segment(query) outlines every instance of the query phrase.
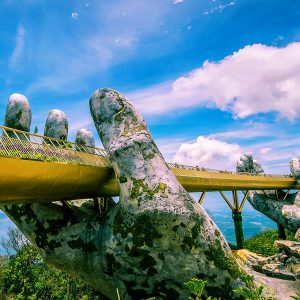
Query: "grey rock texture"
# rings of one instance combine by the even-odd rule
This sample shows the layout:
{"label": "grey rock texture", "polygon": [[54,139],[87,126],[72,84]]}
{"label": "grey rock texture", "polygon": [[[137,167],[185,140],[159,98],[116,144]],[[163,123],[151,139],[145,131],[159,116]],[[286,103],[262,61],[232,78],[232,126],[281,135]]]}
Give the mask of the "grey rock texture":
{"label": "grey rock texture", "polygon": [[254,160],[252,155],[248,154],[244,154],[237,163],[236,171],[240,173],[260,174],[264,173],[264,171],[260,163],[256,160]]}
{"label": "grey rock texture", "polygon": [[284,250],[285,252],[291,256],[296,257],[294,258],[300,259],[300,242],[283,240],[278,240],[280,241],[275,241],[275,246],[279,248],[280,250]]}
{"label": "grey rock texture", "polygon": [[294,299],[299,287],[299,277],[297,274],[297,264],[289,262],[294,259],[284,252],[280,252],[274,255],[267,257],[262,256],[245,249],[233,251],[236,258],[245,268],[249,274],[254,276],[254,280],[257,286],[264,285],[263,296],[267,299],[272,298],[270,299],[287,300]]}
{"label": "grey rock texture", "polygon": [[54,110],[49,111],[47,119],[45,124],[44,133],[45,136],[55,138],[61,140],[65,140],[67,139],[68,131],[68,122],[65,114],[63,111],[56,109],[52,109]]}
{"label": "grey rock texture", "polygon": [[197,277],[209,280],[205,292],[223,299],[233,299],[232,290],[242,284],[240,277],[242,271],[234,258],[224,237],[212,220],[181,186],[159,152],[143,119],[130,103],[119,93],[110,89],[99,89],[93,94],[90,100],[91,112],[98,132],[112,164],[120,185],[120,201],[105,213],[88,213],[79,206],[61,206],[57,204],[44,204],[10,205],[2,208],[38,249],[46,261],[82,279],[100,291],[109,299],[116,299],[116,288],[118,288],[122,299],[145,299],[152,296],[158,299],[187,299],[188,293],[182,284],[193,277]]}
{"label": "grey rock texture", "polygon": [[[31,109],[29,103],[27,99],[24,95],[20,94],[14,93],[9,98],[7,106],[6,111],[4,122],[4,126],[25,131],[28,132],[30,131],[31,120],[32,116]],[[7,131],[8,135],[14,138],[15,138],[15,135],[11,132]],[[24,140],[26,139],[23,135],[19,135],[20,138]]]}
{"label": "grey rock texture", "polygon": [[[253,207],[257,210],[261,212],[276,222],[292,232],[296,233],[300,226],[300,201],[299,203],[300,192],[291,194],[283,201],[278,200],[273,191],[269,191],[265,193],[258,191],[250,191],[249,194],[248,200]],[[284,192],[279,191],[278,194],[281,199],[285,196]]]}
{"label": "grey rock texture", "polygon": [[[285,228],[295,233],[300,227],[300,193],[295,193],[288,195],[284,201],[280,201],[285,197],[285,193],[282,191],[278,191],[277,196],[275,191],[250,191],[249,194],[248,200],[253,207],[255,209],[261,212]],[[259,163],[255,163],[255,161],[251,155],[243,155],[237,165],[237,172],[246,172],[254,174],[259,174],[263,173],[263,169]]]}
{"label": "grey rock texture", "polygon": [[[85,129],[85,128],[77,131],[75,143],[79,145],[91,147],[95,147],[95,140],[92,133],[89,129]],[[92,149],[86,148],[87,152],[94,153],[94,149]]]}
{"label": "grey rock texture", "polygon": [[247,268],[260,272],[268,276],[276,278],[280,278],[286,280],[291,280],[293,281],[300,280],[300,242],[291,241],[283,240],[277,240],[274,244],[278,249],[278,253],[274,255],[267,257],[263,257],[245,249],[241,250],[235,251],[235,256],[239,262]]}
{"label": "grey rock texture", "polygon": [[295,281],[296,279],[293,273],[287,270],[286,269],[284,264],[280,262],[275,262],[267,264],[266,264],[262,266],[261,271],[266,275],[271,277],[278,278],[286,280],[290,280]]}
{"label": "grey rock texture", "polygon": [[290,170],[292,175],[298,180],[300,179],[300,168],[299,159],[297,158],[293,158],[292,160],[291,158],[290,165]]}
{"label": "grey rock texture", "polygon": [[262,285],[265,287],[263,291],[263,296],[267,299],[289,300],[293,299],[297,299],[296,294],[299,289],[299,281],[284,280],[282,279],[266,276],[265,274],[257,272],[252,270],[248,270],[248,273],[254,276],[255,277],[255,281],[258,286]]}

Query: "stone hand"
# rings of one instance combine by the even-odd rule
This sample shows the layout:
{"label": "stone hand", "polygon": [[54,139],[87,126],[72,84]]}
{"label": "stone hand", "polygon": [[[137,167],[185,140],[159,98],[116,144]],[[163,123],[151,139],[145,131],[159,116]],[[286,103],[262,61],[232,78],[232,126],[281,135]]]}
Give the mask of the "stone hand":
{"label": "stone hand", "polygon": [[[95,91],[90,100],[90,109],[98,132],[118,180],[120,188],[119,202],[103,213],[91,210],[86,203],[81,206],[63,206],[56,203],[42,204],[37,203],[20,205],[10,205],[2,208],[40,252],[46,261],[82,279],[94,287],[109,299],[116,299],[117,287],[122,299],[145,299],[149,297],[160,299],[187,299],[189,293],[182,285],[193,277],[208,280],[205,293],[224,299],[233,299],[232,290],[241,285],[240,276],[242,272],[232,255],[228,245],[221,232],[206,213],[181,186],[167,165],[153,140],[144,120],[131,104],[119,93],[110,89],[100,89]],[[23,124],[22,130],[29,124]]]}
{"label": "stone hand", "polygon": [[[248,199],[253,208],[261,212],[285,228],[295,233],[299,230],[300,226],[300,194],[299,192],[287,195],[282,191],[276,191],[250,191],[249,194]],[[263,173],[263,169],[259,163],[253,159],[251,155],[243,155],[237,165],[237,172],[249,172],[254,174],[258,174]]]}

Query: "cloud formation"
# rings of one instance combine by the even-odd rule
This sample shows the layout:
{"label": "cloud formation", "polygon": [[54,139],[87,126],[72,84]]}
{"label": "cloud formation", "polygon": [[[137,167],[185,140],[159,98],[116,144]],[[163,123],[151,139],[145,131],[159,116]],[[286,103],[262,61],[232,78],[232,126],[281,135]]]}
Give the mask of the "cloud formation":
{"label": "cloud formation", "polygon": [[212,138],[203,136],[199,136],[195,142],[189,143],[182,143],[177,152],[173,158],[173,161],[177,163],[209,168],[235,170],[236,163],[244,152],[238,144],[232,144]]}
{"label": "cloud formation", "polygon": [[[236,1],[232,1],[228,3],[223,5],[221,4],[220,4],[217,6],[216,6],[209,10],[204,12],[203,15],[208,15],[213,13],[216,12],[222,13],[224,10],[225,9],[231,6],[234,6],[236,3]],[[215,2],[214,0],[213,2]]]}
{"label": "cloud formation", "polygon": [[15,46],[9,61],[9,66],[11,70],[16,70],[18,67],[20,60],[22,56],[25,44],[25,37],[26,31],[23,25],[19,25],[17,30]]}
{"label": "cloud formation", "polygon": [[80,14],[76,12],[72,12],[71,14],[71,18],[76,19],[78,19],[79,15]]}
{"label": "cloud formation", "polygon": [[173,82],[169,82],[130,94],[130,96],[144,113],[153,114],[167,113],[176,109],[189,108],[197,106],[212,106],[225,111],[231,111],[235,117],[244,118],[257,113],[277,112],[282,116],[290,120],[296,119],[300,113],[300,72],[300,42],[294,42],[283,48],[259,44],[249,45],[217,62],[205,61],[202,67],[194,70],[185,76],[179,78]]}
{"label": "cloud formation", "polygon": [[265,155],[263,154],[267,154],[272,151],[272,148],[268,147],[266,147],[261,149],[260,148],[259,153]]}

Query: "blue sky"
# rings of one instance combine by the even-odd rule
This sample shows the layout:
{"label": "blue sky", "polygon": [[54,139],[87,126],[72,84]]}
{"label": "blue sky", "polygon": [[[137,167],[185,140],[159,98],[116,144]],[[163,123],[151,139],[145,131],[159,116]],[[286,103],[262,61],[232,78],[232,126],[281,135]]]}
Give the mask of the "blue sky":
{"label": "blue sky", "polygon": [[55,108],[65,111],[68,117],[70,129],[69,139],[73,140],[77,129],[86,126],[95,132],[89,112],[88,100],[92,92],[98,87],[111,87],[123,93],[142,111],[161,150],[168,160],[216,168],[234,169],[236,160],[242,152],[251,152],[260,160],[267,171],[273,173],[288,173],[288,162],[291,157],[299,155],[299,138],[297,134],[299,125],[300,99],[299,85],[300,79],[300,1],[273,1],[237,0],[231,1],[209,0],[205,1],[185,0],[74,1],[0,0],[0,7],[0,88],[1,98],[0,115],[4,116],[7,100],[10,94],[16,92],[25,94],[30,101],[33,113],[32,129],[37,125],[41,134],[49,110]]}
{"label": "blue sky", "polygon": [[300,155],[299,116],[300,108],[300,0],[151,0],[112,0],[108,1],[78,0],[0,0],[0,96],[0,118],[4,118],[7,100],[10,94],[17,92],[26,95],[31,104],[33,114],[32,129],[37,125],[41,134],[49,110],[57,108],[66,112],[69,122],[69,139],[73,141],[77,130],[83,127],[89,128],[96,134],[89,111],[88,100],[94,89],[102,87],[111,87],[125,94],[142,112],[159,147],[167,160],[213,168],[235,169],[235,163],[243,152],[252,152],[268,173],[289,173],[288,163],[290,158]]}

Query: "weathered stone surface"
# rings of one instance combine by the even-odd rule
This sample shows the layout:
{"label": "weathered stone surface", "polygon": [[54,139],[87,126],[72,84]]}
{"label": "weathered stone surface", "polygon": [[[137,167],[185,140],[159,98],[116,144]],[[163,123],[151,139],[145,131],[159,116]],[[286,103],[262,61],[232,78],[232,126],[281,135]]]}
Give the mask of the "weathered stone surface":
{"label": "weathered stone surface", "polygon": [[[279,190],[277,194],[278,199],[274,191],[250,191],[249,193],[248,200],[253,207],[255,209],[261,212],[285,228],[295,233],[300,227],[300,193],[295,193],[291,194],[286,197],[285,201],[280,201],[285,197],[285,193]],[[254,161],[251,155],[243,155],[237,165],[237,172],[248,172],[254,174],[259,174],[263,173],[263,170],[259,163],[254,164]]]}
{"label": "weathered stone surface", "polygon": [[65,114],[63,111],[56,109],[52,109],[54,110],[49,111],[44,130],[44,135],[50,137],[62,140],[66,140],[67,139],[68,131],[68,122]]}
{"label": "weathered stone surface", "polygon": [[291,265],[291,270],[293,274],[294,274],[297,279],[300,279],[300,263],[296,263]]}
{"label": "weathered stone surface", "polygon": [[233,251],[236,258],[242,266],[244,266],[249,274],[254,276],[254,281],[258,286],[262,285],[264,286],[263,297],[274,299],[287,300],[291,299],[292,296],[295,296],[300,282],[294,279],[299,279],[294,271],[297,270],[294,259],[289,258],[284,252],[267,257],[262,256],[245,249]]}
{"label": "weathered stone surface", "polygon": [[[257,210],[261,212],[276,222],[292,232],[296,232],[300,226],[300,208],[298,204],[299,193],[290,194],[284,201],[278,201],[276,198],[274,193],[270,192],[264,193],[260,191],[250,191],[249,194],[248,200],[253,207]],[[285,193],[279,192],[279,196],[283,198]]]}
{"label": "weathered stone surface", "polygon": [[[29,132],[30,130],[31,121],[32,115],[29,103],[27,99],[24,95],[15,93],[10,96],[8,101],[4,122],[4,126]],[[11,132],[7,131],[8,135],[14,138],[15,138],[15,135]],[[27,139],[22,135],[18,135],[22,139]]]}
{"label": "weathered stone surface", "polygon": [[[84,147],[80,147],[81,151],[85,151],[89,153],[95,153],[95,149],[92,147],[95,147],[95,141],[93,135],[91,131],[87,129],[81,129],[77,131],[75,143],[78,145],[86,146]],[[88,148],[91,147],[93,148]]]}
{"label": "weathered stone surface", "polygon": [[286,280],[291,280],[295,281],[296,279],[294,274],[293,273],[286,270],[284,264],[280,262],[273,262],[275,263],[266,264],[262,266],[262,273],[266,274],[266,275],[271,277],[278,278]]}
{"label": "weathered stone surface", "polygon": [[300,167],[299,158],[293,158],[292,160],[291,158],[290,165],[290,170],[292,175],[298,180],[300,179]]}
{"label": "weathered stone surface", "polygon": [[90,147],[95,147],[95,140],[91,131],[88,129],[87,129],[84,128],[77,131],[75,143],[79,145],[82,145]]}
{"label": "weathered stone surface", "polygon": [[241,173],[260,174],[264,173],[264,171],[259,161],[253,159],[252,155],[248,154],[244,154],[237,163],[236,170],[237,172]]}
{"label": "weathered stone surface", "polygon": [[246,267],[248,271],[253,270],[264,274],[271,277],[284,279],[285,280],[293,280],[300,279],[300,268],[299,243],[292,241],[285,241],[276,241],[275,244],[281,252],[271,256],[267,257],[263,257],[257,254],[245,249],[234,251],[234,255],[240,264]]}
{"label": "weathered stone surface", "polygon": [[266,299],[288,300],[295,299],[291,297],[295,297],[299,287],[299,282],[297,281],[293,281],[280,279],[278,278],[270,277],[262,273],[256,272],[257,271],[248,270],[249,274],[253,275],[255,279],[255,283],[259,286],[259,285],[263,285],[264,286],[263,295]]}
{"label": "weathered stone surface", "polygon": [[123,96],[117,92],[109,89],[96,90],[90,100],[91,113],[103,144],[109,156],[120,185],[120,201],[105,213],[86,214],[80,207],[71,209],[55,204],[43,204],[13,205],[3,207],[4,211],[36,246],[47,262],[81,278],[99,290],[108,298],[115,299],[117,287],[123,299],[144,299],[155,296],[159,299],[187,299],[188,293],[182,284],[195,276],[208,281],[205,292],[223,299],[233,299],[232,290],[242,284],[240,279],[241,271],[222,234],[207,214],[182,187],[168,167],[156,146],[143,119]]}
{"label": "weathered stone surface", "polygon": [[233,251],[233,253],[238,262],[242,265],[252,269],[254,265],[263,265],[266,259],[266,258],[262,256],[250,251],[246,249],[241,249]]}
{"label": "weathered stone surface", "polygon": [[278,240],[276,241],[275,241],[274,245],[280,249],[285,251],[292,256],[297,257],[295,258],[300,258],[300,242],[285,240]]}

